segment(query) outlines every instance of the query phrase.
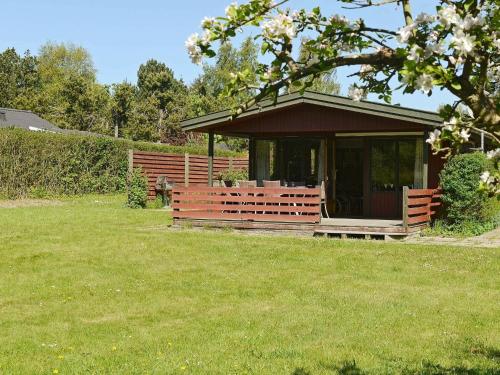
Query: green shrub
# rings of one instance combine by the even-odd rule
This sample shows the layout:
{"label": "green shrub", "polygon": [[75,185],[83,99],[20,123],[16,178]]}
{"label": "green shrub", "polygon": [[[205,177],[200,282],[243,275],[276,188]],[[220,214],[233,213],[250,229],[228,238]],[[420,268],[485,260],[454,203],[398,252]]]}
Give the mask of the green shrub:
{"label": "green shrub", "polygon": [[479,189],[480,183],[480,175],[487,170],[491,170],[492,166],[490,162],[483,153],[477,152],[476,153],[462,154],[452,157],[445,165],[440,174],[440,181],[443,191],[442,200],[444,207],[445,213],[443,222],[434,224],[435,229],[442,232],[452,232],[465,235],[476,235],[493,228],[494,224],[495,208],[492,201],[486,192]]}
{"label": "green shrub", "polygon": [[145,208],[147,203],[148,193],[148,182],[147,178],[143,174],[141,168],[134,168],[132,172],[129,174],[128,181],[127,195],[128,195],[127,205],[131,208]]}
{"label": "green shrub", "polygon": [[[108,193],[125,191],[128,166],[128,150],[153,151],[183,154],[187,152],[191,154],[206,154],[206,148],[202,146],[193,146],[185,147],[156,144],[104,137],[36,132],[32,132],[20,129],[0,129],[0,197],[15,198],[34,196],[69,195],[91,193]],[[216,154],[223,156],[235,156],[234,152],[220,151]]]}

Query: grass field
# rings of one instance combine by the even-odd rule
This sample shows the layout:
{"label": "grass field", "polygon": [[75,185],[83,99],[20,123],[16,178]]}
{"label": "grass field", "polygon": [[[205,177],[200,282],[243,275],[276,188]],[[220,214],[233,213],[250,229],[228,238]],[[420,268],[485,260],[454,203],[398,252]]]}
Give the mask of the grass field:
{"label": "grass field", "polygon": [[59,205],[32,207],[0,208],[0,374],[94,373],[105,374],[311,374],[418,373],[499,374],[500,367],[500,249],[474,249],[361,241],[346,241],[293,237],[247,236],[227,231],[169,230],[169,214],[158,210],[132,210],[123,208],[124,196],[103,197],[95,196],[62,201]]}

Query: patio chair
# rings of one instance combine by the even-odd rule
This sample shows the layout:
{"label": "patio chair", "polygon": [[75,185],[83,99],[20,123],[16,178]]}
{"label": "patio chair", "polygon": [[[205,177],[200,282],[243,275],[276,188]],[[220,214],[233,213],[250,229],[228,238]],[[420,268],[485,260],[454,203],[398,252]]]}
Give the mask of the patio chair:
{"label": "patio chair", "polygon": [[[277,188],[281,187],[281,181],[277,180],[278,181],[270,180],[263,180],[263,184],[264,188]],[[281,204],[279,203],[266,203],[263,205],[268,206],[281,206]],[[281,195],[279,194],[270,194],[266,196],[268,196],[274,198],[281,197]],[[278,214],[280,214],[280,212],[272,211],[265,211],[265,213]]]}
{"label": "patio chair", "polygon": [[238,180],[237,182],[237,186],[242,188],[246,188],[257,187],[257,181],[255,180]]}
{"label": "patio chair", "polygon": [[[324,217],[329,218],[328,210],[326,204],[326,192],[325,185],[324,181],[321,182],[320,191],[320,211],[321,217]],[[324,209],[325,216],[323,216],[323,211]]]}
{"label": "patio chair", "polygon": [[273,188],[277,188],[281,187],[281,181],[277,180],[278,181],[272,180],[263,180],[263,186],[266,187]]}
{"label": "patio chair", "polygon": [[[257,187],[257,181],[255,180],[240,180],[236,181],[236,186],[242,188],[250,188]],[[247,193],[238,193],[241,197],[246,197],[250,195]],[[243,205],[255,205],[255,203],[243,202],[240,203]],[[240,213],[244,212],[246,210],[241,210]],[[248,210],[251,211],[255,211],[253,210]]]}

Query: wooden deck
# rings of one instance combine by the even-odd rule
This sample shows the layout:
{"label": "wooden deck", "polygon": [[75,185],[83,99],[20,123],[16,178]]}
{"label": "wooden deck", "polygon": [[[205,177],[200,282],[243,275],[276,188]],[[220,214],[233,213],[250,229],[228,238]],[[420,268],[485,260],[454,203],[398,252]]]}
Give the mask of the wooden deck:
{"label": "wooden deck", "polygon": [[347,218],[323,218],[319,224],[314,227],[314,234],[334,236],[342,238],[363,238],[367,239],[376,238],[382,238],[386,239],[393,238],[401,238],[419,232],[424,226],[404,227],[403,220],[364,219],[364,218],[355,219]]}
{"label": "wooden deck", "polygon": [[402,220],[355,219],[337,218],[323,219],[318,223],[265,222],[242,220],[220,220],[198,219],[183,219],[174,219],[174,225],[178,227],[228,228],[240,230],[279,232],[284,233],[291,233],[305,235],[319,235],[331,237],[346,238],[385,239],[394,239],[403,238],[419,232],[424,226],[404,228]]}
{"label": "wooden deck", "polygon": [[404,207],[402,220],[331,218],[321,218],[320,189],[294,188],[224,188],[202,187],[180,187],[173,190],[173,210],[174,225],[221,228],[232,228],[242,230],[276,231],[344,238],[386,239],[403,238],[417,233],[429,224],[437,204],[432,201],[438,193],[434,189],[404,189]]}

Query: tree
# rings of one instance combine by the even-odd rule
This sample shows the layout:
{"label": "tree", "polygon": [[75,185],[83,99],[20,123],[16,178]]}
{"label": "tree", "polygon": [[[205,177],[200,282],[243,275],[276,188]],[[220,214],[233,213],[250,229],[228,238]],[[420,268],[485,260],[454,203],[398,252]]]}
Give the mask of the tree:
{"label": "tree", "polygon": [[37,92],[40,88],[40,78],[38,72],[38,65],[37,58],[32,56],[28,50],[22,57],[18,55],[14,48],[9,48],[0,54],[0,106],[5,107],[12,107],[16,108],[33,109],[37,107],[33,100],[36,96]]}
{"label": "tree", "polygon": [[[227,95],[226,91],[237,74],[244,74],[249,82],[257,83],[257,79],[256,72],[258,68],[258,62],[257,58],[258,48],[252,38],[246,38],[239,48],[235,48],[231,43],[226,43],[222,44],[217,57],[217,61],[213,65],[205,64],[203,67],[203,73],[196,79],[191,88],[193,95],[198,96],[194,116],[198,116],[227,109],[242,101],[249,100],[255,93],[254,89],[243,90],[233,95]],[[217,141],[226,143],[231,149],[239,151],[247,148],[247,140],[239,138],[222,137]]]}
{"label": "tree", "polygon": [[[185,43],[193,63],[201,63],[203,56],[215,57],[214,45],[216,41],[226,42],[236,35],[236,31],[246,27],[261,27],[256,38],[262,41],[262,53],[272,62],[259,65],[257,72],[259,88],[253,98],[243,103],[236,112],[235,116],[270,95],[276,96],[282,88],[296,85],[305,90],[302,78],[318,77],[323,73],[340,66],[361,66],[358,73],[359,83],[349,92],[353,100],[360,100],[366,92],[376,93],[383,100],[390,103],[393,90],[401,90],[406,94],[419,90],[431,96],[434,88],[449,91],[458,99],[442,108],[441,113],[445,122],[443,128],[434,132],[427,140],[436,152],[454,153],[469,140],[471,130],[484,131],[493,141],[496,148],[500,145],[500,32],[499,6],[497,0],[435,0],[437,13],[413,15],[410,0],[336,0],[351,8],[367,8],[382,9],[386,5],[399,6],[404,22],[398,30],[368,26],[363,19],[351,21],[340,15],[324,16],[318,6],[310,11],[303,9],[292,11],[282,6],[289,1],[251,0],[243,5],[231,4],[226,8],[226,16],[219,18],[206,18],[202,21],[203,35],[193,34]],[[314,34],[303,47],[317,56],[317,60],[304,63],[293,56],[293,40],[305,33]],[[227,90],[229,95],[256,87],[244,74],[237,74]],[[500,176],[499,171],[490,177],[489,184],[497,194]],[[464,106],[466,112],[459,109],[459,104]]]}
{"label": "tree", "polygon": [[[323,73],[317,77],[312,76],[298,81],[298,88],[291,87],[291,92],[298,91],[302,87],[308,88],[313,91],[328,94],[338,95],[340,92],[340,85],[336,78],[336,73],[335,69],[331,69],[331,70]],[[303,38],[300,47],[298,60],[303,64],[310,64],[318,59],[316,54],[308,50],[305,46],[309,40],[309,38]]]}
{"label": "tree", "polygon": [[121,83],[112,85],[112,93],[111,114],[114,127],[114,136],[119,137],[124,128],[126,128],[132,115],[132,111],[136,97],[137,91],[134,85],[126,81]]}
{"label": "tree", "polygon": [[37,98],[38,108],[37,112],[47,119],[64,128],[96,132],[111,135],[110,96],[108,88],[98,83],[96,79],[96,72],[90,54],[84,48],[70,44],[58,44],[48,43],[40,48],[38,59],[38,68],[41,88]]}
{"label": "tree", "polygon": [[94,67],[92,58],[89,52],[82,47],[69,43],[65,43],[57,44],[49,42],[42,46],[39,51],[39,70],[43,80],[50,82],[59,81],[63,81],[72,77],[79,76],[89,81],[96,81],[96,70]]}
{"label": "tree", "polygon": [[[258,47],[254,42],[252,38],[246,38],[239,49],[234,47],[230,42],[222,44],[219,50],[216,62],[212,65],[206,64],[203,65],[203,72],[195,81],[192,86],[193,90],[203,97],[210,98],[204,109],[206,113],[228,109],[227,108],[231,105],[235,104],[241,101],[250,99],[255,93],[253,89],[242,91],[235,95],[226,97],[225,92],[236,74],[244,74],[247,78],[249,82],[257,82],[256,72],[258,67],[257,54]],[[220,98],[224,97],[223,102]]]}
{"label": "tree", "polygon": [[[144,106],[147,110],[148,115],[146,117],[148,121],[154,121],[154,123],[143,124],[149,129],[146,131],[133,131],[134,134],[149,134],[151,138],[146,140],[160,140],[165,141],[185,138],[180,127],[180,122],[183,116],[182,113],[185,109],[181,99],[187,95],[187,88],[182,80],[176,79],[172,70],[162,63],[152,59],[139,67],[137,84],[138,90],[138,100],[136,108]],[[154,105],[156,108],[157,113],[154,117],[151,111]],[[136,119],[133,123],[136,126],[141,126]],[[135,115],[139,117],[145,117],[135,111]],[[155,127],[155,131],[151,130]]]}
{"label": "tree", "polygon": [[95,132],[103,134],[109,134],[111,130],[110,125],[111,120],[109,108],[110,104],[110,96],[107,88],[103,86],[88,80],[83,75],[76,75],[63,81],[59,94],[62,99],[62,116],[65,128]]}

